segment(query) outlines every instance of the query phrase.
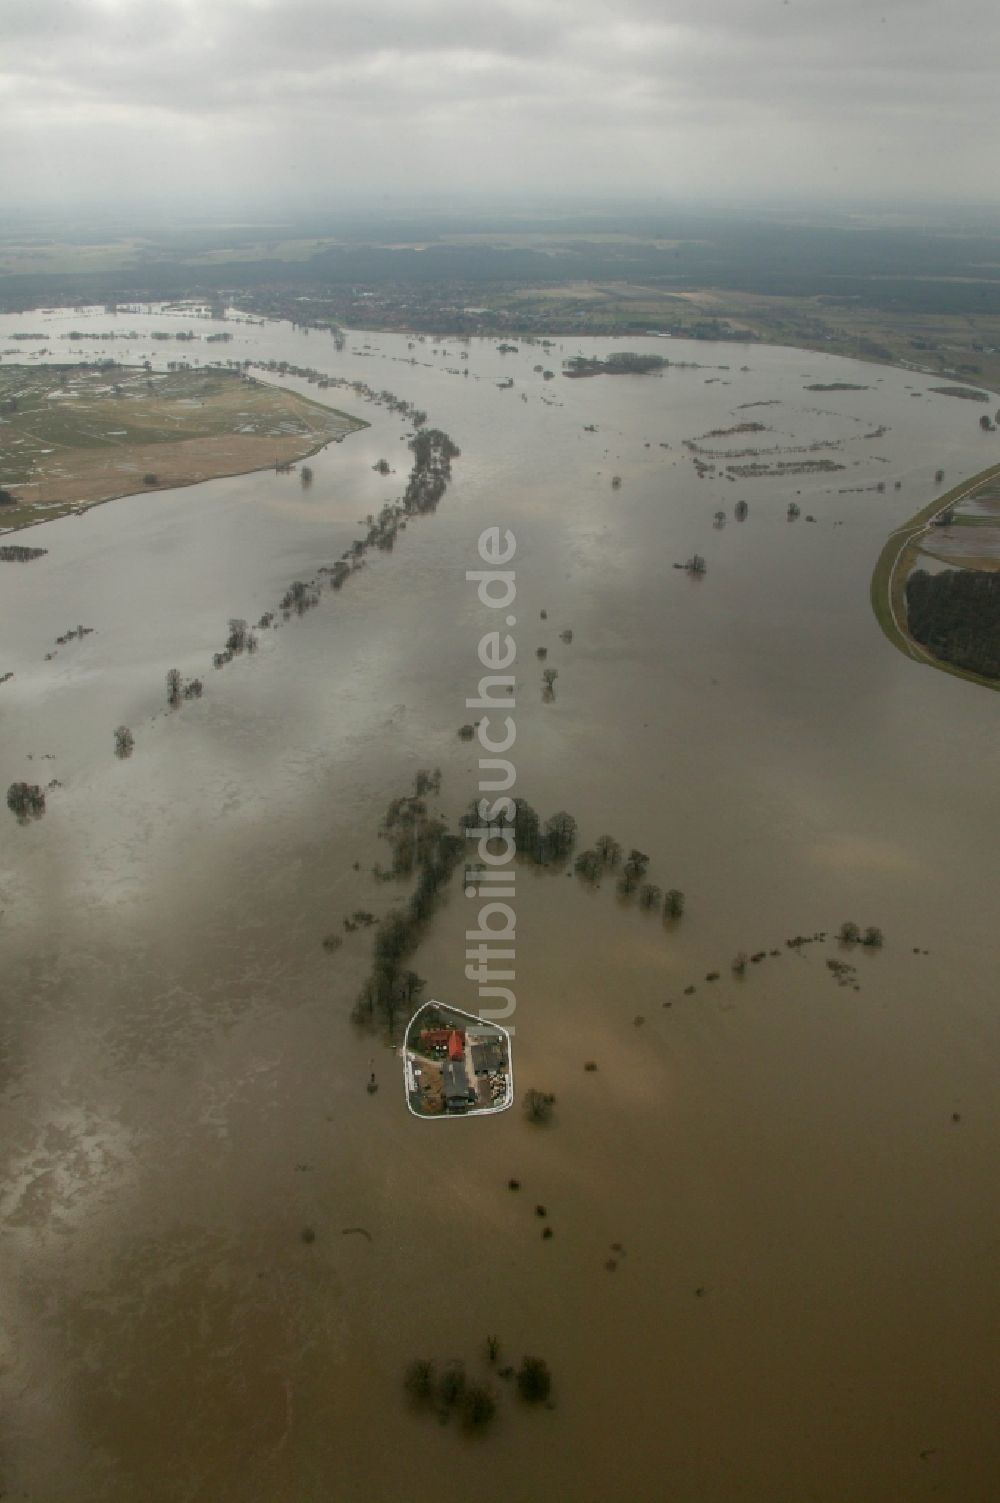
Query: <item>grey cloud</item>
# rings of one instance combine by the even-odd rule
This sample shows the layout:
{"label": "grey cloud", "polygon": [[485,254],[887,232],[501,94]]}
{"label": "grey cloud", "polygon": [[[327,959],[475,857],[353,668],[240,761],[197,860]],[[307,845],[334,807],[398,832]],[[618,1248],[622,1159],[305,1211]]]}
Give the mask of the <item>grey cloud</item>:
{"label": "grey cloud", "polygon": [[548,185],[728,189],[734,180],[725,149],[749,188],[816,189],[830,179],[825,150],[837,141],[837,184],[869,193],[883,175],[896,191],[933,194],[988,180],[998,20],[985,0],[881,0],[498,0],[489,6],[454,0],[173,0],[5,0],[0,16],[0,121],[8,141],[0,186],[16,197],[46,176],[99,181],[98,158],[119,132],[118,171],[133,174],[141,154],[127,147],[122,132],[154,156],[164,189],[221,171],[253,178],[264,162],[277,175],[282,154],[294,148],[296,163],[328,162],[332,138],[342,147],[335,168],[341,181],[392,184],[405,149],[442,185]]}

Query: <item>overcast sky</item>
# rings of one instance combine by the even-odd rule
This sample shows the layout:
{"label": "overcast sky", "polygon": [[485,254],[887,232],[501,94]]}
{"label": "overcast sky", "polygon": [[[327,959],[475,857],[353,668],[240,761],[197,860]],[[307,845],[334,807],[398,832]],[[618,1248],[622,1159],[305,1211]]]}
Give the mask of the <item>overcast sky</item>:
{"label": "overcast sky", "polygon": [[356,0],[0,0],[0,189],[4,201],[159,196],[223,191],[331,206],[344,191],[411,192],[420,188],[727,196],[779,195],[996,200],[998,12],[993,0]]}

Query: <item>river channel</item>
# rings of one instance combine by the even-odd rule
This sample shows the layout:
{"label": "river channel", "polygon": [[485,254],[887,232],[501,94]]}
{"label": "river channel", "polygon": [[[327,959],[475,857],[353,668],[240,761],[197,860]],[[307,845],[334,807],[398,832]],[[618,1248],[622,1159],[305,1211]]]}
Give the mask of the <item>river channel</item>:
{"label": "river channel", "polygon": [[[1,782],[57,780],[42,818],[23,825],[0,810],[0,1487],[30,1503],[346,1503],[474,1496],[492,1503],[888,1503],[996,1498],[1000,1482],[996,1397],[998,1203],[997,695],[904,658],[882,636],[868,604],[869,574],[887,534],[947,486],[997,460],[974,405],[930,393],[933,377],[798,350],[642,338],[625,345],[687,363],[655,376],[565,379],[561,360],[623,345],[561,338],[552,349],[350,332],[343,352],[320,331],[151,312],[72,311],[0,317],[2,360],[165,359],[152,330],[230,331],[225,358],[306,365],[416,402],[462,448],[446,496],[315,609],[262,633],[260,651],[213,670],[231,616],[254,620],[363,533],[365,516],[401,494],[409,466],[406,420],[346,389],[269,376],[371,423],[312,459],[313,485],[270,471],[118,500],[17,534],[47,556],[0,570]],[[477,743],[459,740],[488,618],[466,576],[487,526],[516,536],[516,789],[545,816],[568,809],[586,846],[606,831],[649,854],[652,881],[685,892],[685,916],[672,923],[560,872],[518,868],[515,1078],[557,1097],[552,1122],[535,1127],[521,1113],[430,1124],[409,1115],[393,1048],[349,1020],[369,959],[371,932],[347,933],[335,954],[320,942],[357,908],[385,913],[400,889],[373,879],[381,815],[422,766],[443,772],[432,806],[451,822],[477,792]],[[462,1360],[501,1395],[490,1433],[472,1438],[407,1405],[402,1372],[413,1357]],[[475,910],[456,881],[413,961],[431,995],[475,1011],[463,950]],[[842,470],[727,480],[721,467],[699,480],[685,438],[709,448],[781,447],[780,462],[829,458]],[[482,1356],[492,1333],[506,1362],[542,1355],[553,1372],[552,1408],[524,1406]],[[204,696],[170,711],[163,686],[168,668],[204,678]],[[833,938],[845,918],[882,928],[883,948],[843,950]],[[114,757],[117,724],[133,728],[134,755]],[[560,676],[543,698],[539,646]],[[673,567],[698,552],[708,564],[701,579]],[[95,631],[57,648],[55,638],[80,623]],[[10,343],[16,330],[45,333],[46,345]],[[767,431],[705,437],[756,419]],[[768,953],[734,976],[736,952]],[[839,986],[829,958],[855,968]]]}

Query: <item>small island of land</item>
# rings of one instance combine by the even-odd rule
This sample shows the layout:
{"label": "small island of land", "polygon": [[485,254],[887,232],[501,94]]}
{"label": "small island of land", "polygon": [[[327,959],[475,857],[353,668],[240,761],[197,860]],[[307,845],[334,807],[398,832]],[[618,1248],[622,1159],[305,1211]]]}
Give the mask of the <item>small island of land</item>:
{"label": "small island of land", "polygon": [[284,468],[366,424],[334,409],[230,369],[153,371],[147,368],[84,365],[31,367],[8,365],[0,369],[0,532],[8,532],[139,491],[175,487],[275,466]]}
{"label": "small island of land", "polygon": [[666,358],[653,354],[641,354],[634,352],[623,351],[610,354],[604,359],[575,356],[564,361],[563,375],[573,378],[593,376],[600,374],[620,374],[639,375],[663,371],[670,363]]}

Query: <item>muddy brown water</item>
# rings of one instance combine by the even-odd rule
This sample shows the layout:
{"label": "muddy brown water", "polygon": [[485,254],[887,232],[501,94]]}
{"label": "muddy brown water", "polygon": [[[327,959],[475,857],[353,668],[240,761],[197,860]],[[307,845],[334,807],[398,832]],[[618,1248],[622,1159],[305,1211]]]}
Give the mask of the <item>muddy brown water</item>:
{"label": "muddy brown water", "polygon": [[[869,571],[887,532],[929,501],[939,465],[951,482],[990,463],[991,441],[957,404],[926,394],[931,378],[790,350],[629,340],[707,366],[651,378],[545,382],[531,368],[606,341],[500,356],[490,342],[427,344],[356,334],[340,356],[324,335],[232,323],[227,358],[287,358],[414,399],[463,447],[446,499],[316,610],[267,634],[258,656],[212,671],[231,614],[254,618],[358,535],[357,520],[400,492],[408,458],[400,420],[331,387],[327,399],[373,424],[313,459],[314,485],[268,473],[118,501],[22,535],[50,551],[35,564],[0,567],[0,745],[1,780],[62,781],[40,822],[0,822],[0,958],[3,1478],[8,1496],[42,1503],[457,1498],[509,1500],[986,1500],[1000,1494],[996,1393],[997,1109],[996,696],[906,660],[880,634],[868,606]],[[439,808],[453,818],[476,789],[476,746],[458,740],[485,619],[464,576],[483,526],[509,526],[517,536],[517,788],[544,814],[568,808],[588,843],[605,829],[650,853],[652,880],[687,893],[686,916],[674,927],[564,876],[519,869],[515,1078],[557,1095],[554,1123],[535,1129],[518,1112],[468,1123],[419,1123],[406,1111],[397,1059],[347,1021],[371,942],[360,932],[329,956],[319,942],[356,906],[384,912],[395,891],[371,880],[381,810],[422,765],[443,768]],[[527,1411],[505,1389],[491,1434],[471,1441],[405,1405],[400,1376],[410,1357],[459,1358],[482,1373],[488,1333],[510,1361],[535,1351],[552,1365],[555,1408]],[[731,482],[695,478],[681,440],[751,418],[773,425],[759,443],[841,442],[837,475]],[[414,961],[431,994],[474,1008],[462,950],[474,907],[455,885]],[[832,942],[788,951],[785,938],[835,929],[847,917],[885,930],[883,951],[848,954],[860,991],[834,984]],[[167,712],[162,680],[169,666],[206,679],[204,699]],[[0,319],[0,335],[45,320],[54,359],[80,312]],[[554,703],[542,704],[537,645],[559,671]],[[113,757],[112,729],[124,720],[136,735],[131,760]],[[697,549],[709,564],[700,582],[670,568]],[[816,380],[864,383],[867,392],[805,393]],[[120,327],[162,328],[174,314],[123,315]],[[779,948],[737,981],[731,957]],[[80,622],[97,631],[56,650],[53,638]],[[123,346],[80,341],[74,355],[123,354]]]}

